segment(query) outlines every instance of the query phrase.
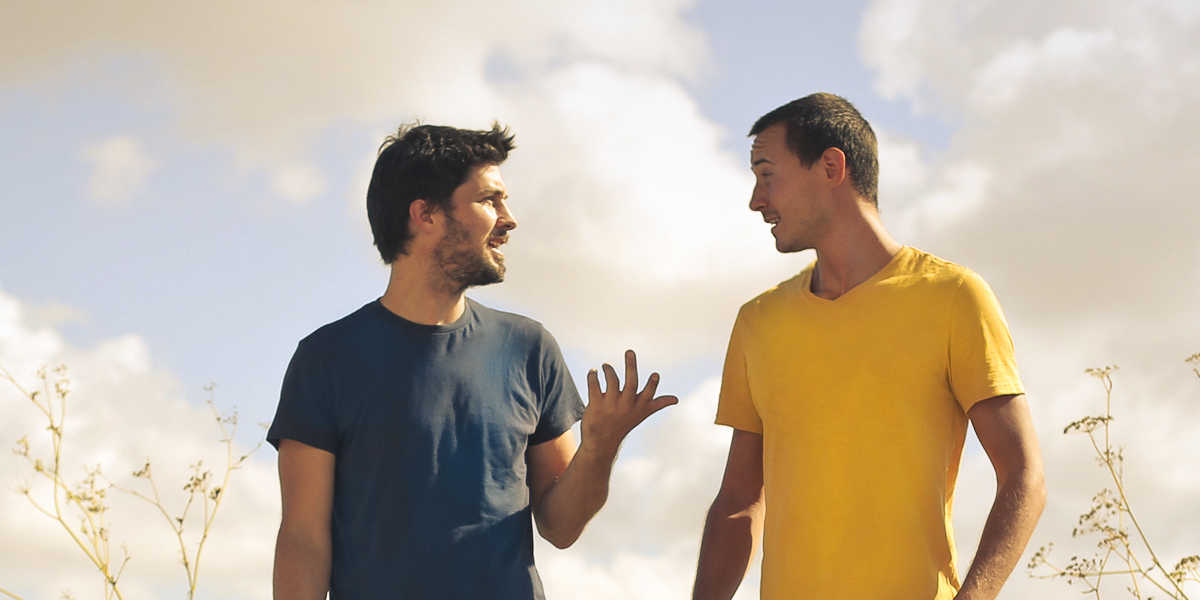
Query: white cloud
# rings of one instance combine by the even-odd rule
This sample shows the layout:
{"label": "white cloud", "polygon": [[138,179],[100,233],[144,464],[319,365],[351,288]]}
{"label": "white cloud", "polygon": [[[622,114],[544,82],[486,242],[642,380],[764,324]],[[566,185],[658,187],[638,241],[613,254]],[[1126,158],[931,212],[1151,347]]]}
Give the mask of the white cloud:
{"label": "white cloud", "polygon": [[[922,155],[922,149],[918,143],[897,137],[885,131],[877,131],[879,154],[879,161],[881,166],[879,186],[881,198],[886,198],[888,204],[900,205],[912,201],[914,195],[923,192],[928,184],[931,168]],[[886,205],[883,210],[891,210]]]}
{"label": "white cloud", "polygon": [[326,191],[327,183],[319,170],[312,165],[304,164],[291,164],[281,166],[274,171],[271,178],[271,188],[275,193],[284,198],[300,204],[304,203],[320,195]]}
{"label": "white cloud", "polygon": [[[35,370],[65,364],[70,382],[62,449],[62,475],[74,485],[82,480],[85,466],[100,465],[104,474],[116,483],[149,494],[148,482],[130,476],[150,458],[166,509],[176,516],[183,509],[184,494],[179,491],[198,459],[219,478],[225,457],[213,417],[207,408],[194,406],[184,399],[173,376],[154,369],[149,348],[141,338],[131,335],[103,341],[88,349],[71,346],[51,327],[30,325],[24,303],[0,291],[0,361],[27,390],[40,389]],[[101,586],[98,574],[60,525],[38,512],[17,489],[31,484],[31,495],[46,507],[54,506],[49,485],[22,456],[5,451],[0,457],[0,541],[0,562],[6,566],[1,585],[30,599],[57,598],[65,588],[77,594]],[[278,487],[270,463],[259,458],[234,473],[204,553],[199,581],[202,590],[221,587],[234,597],[261,597],[269,579],[273,533],[278,521]],[[152,598],[187,581],[178,560],[178,544],[162,516],[149,504],[114,490],[109,492],[108,526],[111,552],[118,561],[124,546],[132,557],[120,582],[126,596]],[[8,381],[0,381],[0,403],[6,418],[0,424],[0,441],[9,446],[26,436],[33,456],[49,463],[53,457],[47,423],[37,408]],[[235,452],[244,452],[260,433],[244,422]],[[196,543],[199,506],[193,508],[185,532],[190,545]],[[67,511],[66,522],[74,529],[80,514]]]}
{"label": "white cloud", "polygon": [[[520,148],[505,170],[522,225],[511,247],[510,283],[494,293],[519,306],[531,306],[571,345],[589,344],[607,357],[632,344],[674,360],[694,357],[699,349],[720,348],[738,304],[797,268],[774,253],[765,228],[746,208],[751,184],[745,157],[729,157],[719,150],[722,132],[702,115],[679,81],[698,77],[708,62],[703,34],[682,15],[692,0],[612,0],[577,6],[544,0],[536,3],[508,1],[447,8],[420,2],[216,4],[155,5],[134,1],[66,10],[50,5],[23,5],[0,25],[0,44],[22,48],[20,61],[0,57],[0,82],[27,80],[36,69],[48,74],[82,61],[92,64],[124,47],[154,57],[156,66],[133,75],[168,82],[176,131],[194,143],[217,143],[232,150],[235,168],[263,170],[271,194],[288,202],[306,203],[328,190],[326,175],[312,162],[313,144],[330,126],[352,124],[389,128],[412,117],[464,126],[484,126],[494,118],[513,124]],[[489,64],[507,60],[512,78],[489,80]],[[604,308],[588,320],[574,318],[575,308],[583,303]],[[353,189],[354,207],[361,212],[363,189]],[[715,300],[706,308],[689,301],[702,295]],[[362,156],[374,155],[373,144],[362,149]],[[35,35],[52,27],[59,36]],[[129,83],[131,91],[153,84]]]}
{"label": "white cloud", "polygon": [[103,206],[128,206],[136,196],[143,191],[147,179],[159,163],[149,156],[138,140],[127,136],[117,136],[90,145],[83,150],[83,157],[91,163],[92,171],[89,180],[89,196],[92,201]]}
{"label": "white cloud", "polygon": [[980,164],[960,163],[943,167],[937,174],[938,180],[936,185],[923,191],[915,200],[902,204],[895,221],[898,234],[919,235],[928,231],[944,231],[977,213],[984,204],[987,197],[987,190],[992,174]]}
{"label": "white cloud", "polygon": [[[518,149],[503,168],[520,228],[513,233],[509,253],[509,282],[482,292],[533,311],[566,345],[585,348],[595,357],[613,357],[629,346],[667,361],[685,360],[724,346],[738,304],[795,270],[795,259],[778,256],[761,218],[747,209],[752,182],[746,157],[733,157],[720,150],[721,131],[700,115],[699,109],[678,83],[589,62],[552,71],[543,79],[505,91],[516,116],[510,121],[517,133]],[[579,306],[588,306],[589,318],[579,318]]]}
{"label": "white cloud", "polygon": [[1112,30],[1094,31],[1080,31],[1069,27],[1056,30],[1036,44],[1026,39],[1019,39],[992,57],[981,67],[970,95],[972,104],[982,110],[1004,106],[1019,98],[1025,85],[1036,84],[1039,77],[1082,80],[1102,77],[1108,68],[1103,62],[1117,41]]}
{"label": "white cloud", "polygon": [[41,80],[57,87],[67,83],[50,76],[76,68],[91,74],[130,51],[154,59],[159,68],[140,71],[159,82],[136,80],[125,83],[130,93],[168,83],[168,97],[176,97],[177,130],[192,141],[232,146],[239,161],[260,165],[292,182],[277,190],[286,198],[314,193],[308,173],[299,193],[287,171],[310,152],[318,136],[333,124],[395,122],[415,116],[453,123],[489,121],[502,101],[485,75],[491,59],[507,57],[529,76],[566,62],[597,61],[620,69],[660,77],[693,77],[705,63],[705,47],[698,31],[679,17],[692,0],[661,0],[652,3],[615,0],[578,6],[547,0],[448,5],[414,1],[343,4],[317,1],[248,4],[230,1],[200,4],[130,1],[69,7],[40,3],[22,3],[9,9],[0,28],[0,84]]}

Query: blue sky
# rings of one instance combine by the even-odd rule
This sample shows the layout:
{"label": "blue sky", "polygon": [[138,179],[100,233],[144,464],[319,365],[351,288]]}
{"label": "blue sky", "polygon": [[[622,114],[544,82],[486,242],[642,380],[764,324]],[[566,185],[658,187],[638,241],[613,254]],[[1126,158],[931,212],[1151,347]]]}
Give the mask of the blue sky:
{"label": "blue sky", "polygon": [[[186,462],[209,438],[163,413],[201,408],[204,384],[217,381],[216,401],[241,410],[243,444],[253,444],[253,424],[271,419],[284,367],[300,337],[382,294],[387,274],[371,246],[362,204],[371,160],[381,137],[405,119],[483,127],[494,118],[513,125],[519,148],[503,169],[520,225],[509,248],[509,281],[472,294],[483,302],[537,317],[557,336],[577,377],[632,346],[684,402],[638,429],[621,457],[609,506],[576,548],[562,554],[538,549],[546,585],[565,598],[580,577],[595,583],[586,598],[684,597],[704,511],[718,482],[728,432],[710,424],[726,337],[739,303],[804,267],[811,255],[778,256],[759,217],[749,211],[748,128],[766,110],[815,90],[833,91],[852,99],[880,133],[884,221],[900,240],[975,268],[993,285],[1009,317],[1053,479],[1051,505],[1034,543],[1063,539],[1102,481],[1088,477],[1086,447],[1056,432],[1093,407],[1097,388],[1081,369],[1118,362],[1118,390],[1128,390],[1129,466],[1147,498],[1200,497],[1200,472],[1172,457],[1198,455],[1196,387],[1181,359],[1200,350],[1200,246],[1194,158],[1200,151],[1200,11],[1189,3],[882,0],[835,3],[611,0],[578,7],[550,2],[449,3],[223,3],[198,6],[128,2],[86,6],[7,2],[0,37],[0,362],[27,375],[40,363],[70,363],[80,399],[106,415],[79,424],[80,458],[138,464],[142,450]],[[230,496],[227,557],[207,575],[231,599],[263,594],[277,508],[271,449],[243,474],[247,497]],[[992,492],[986,460],[973,448],[965,459],[957,518],[963,564],[968,561]],[[54,583],[11,575],[30,598],[56,597],[78,569],[50,530],[26,553],[0,542],[0,564],[52,558]],[[177,577],[170,562],[144,558],[129,583],[151,591]],[[1054,598],[1064,589],[1018,574],[1007,597]],[[1168,501],[1146,500],[1153,509],[1196,531],[1196,516]],[[1200,552],[1173,527],[1162,527],[1167,552]],[[20,416],[0,427],[0,440],[36,429],[36,420]],[[0,540],[40,533],[0,521]],[[21,479],[20,463],[2,460],[0,482]],[[16,494],[0,501],[6,514],[28,509]],[[9,390],[0,390],[6,413],[25,410]]]}

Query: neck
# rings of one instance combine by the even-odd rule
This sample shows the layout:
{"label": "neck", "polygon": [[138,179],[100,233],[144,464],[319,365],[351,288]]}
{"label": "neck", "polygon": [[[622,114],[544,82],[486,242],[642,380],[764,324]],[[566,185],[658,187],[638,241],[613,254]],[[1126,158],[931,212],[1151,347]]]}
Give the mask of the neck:
{"label": "neck", "polygon": [[885,229],[874,206],[860,200],[851,218],[839,220],[843,226],[832,232],[817,248],[817,260],[812,279],[811,290],[815,295],[827,299],[836,299],[879,272],[901,249],[902,245],[895,241]]}
{"label": "neck", "polygon": [[444,280],[432,277],[433,269],[414,257],[400,256],[391,264],[391,273],[386,291],[381,299],[383,306],[392,312],[412,322],[429,325],[443,325],[456,321],[465,312],[465,289],[448,285]]}

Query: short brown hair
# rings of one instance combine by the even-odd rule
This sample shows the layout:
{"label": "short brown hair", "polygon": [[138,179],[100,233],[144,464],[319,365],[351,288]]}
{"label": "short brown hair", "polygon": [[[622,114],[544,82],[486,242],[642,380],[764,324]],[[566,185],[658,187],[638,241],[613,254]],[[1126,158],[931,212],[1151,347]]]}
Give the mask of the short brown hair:
{"label": "short brown hair", "polygon": [[788,146],[807,169],[829,148],[837,148],[845,154],[849,174],[856,190],[877,206],[879,172],[877,138],[869,123],[847,99],[830,93],[818,92],[790,102],[771,111],[757,120],[748,134],[754,136],[777,123],[785,123]]}

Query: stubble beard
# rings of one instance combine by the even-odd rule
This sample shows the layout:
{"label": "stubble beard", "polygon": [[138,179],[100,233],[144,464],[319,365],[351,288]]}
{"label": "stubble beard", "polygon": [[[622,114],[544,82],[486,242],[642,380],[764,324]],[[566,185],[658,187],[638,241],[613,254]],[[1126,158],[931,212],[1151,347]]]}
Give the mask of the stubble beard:
{"label": "stubble beard", "polygon": [[788,239],[775,238],[777,252],[785,254],[795,253],[816,248],[818,240],[827,236],[832,227],[832,219],[823,214],[814,214],[806,217],[800,224],[800,232]]}
{"label": "stubble beard", "polygon": [[451,215],[447,214],[447,227],[445,235],[435,248],[434,255],[447,288],[457,293],[472,287],[498,283],[503,281],[506,269],[502,257],[491,254],[489,246],[480,247],[471,242],[469,233],[465,227]]}

